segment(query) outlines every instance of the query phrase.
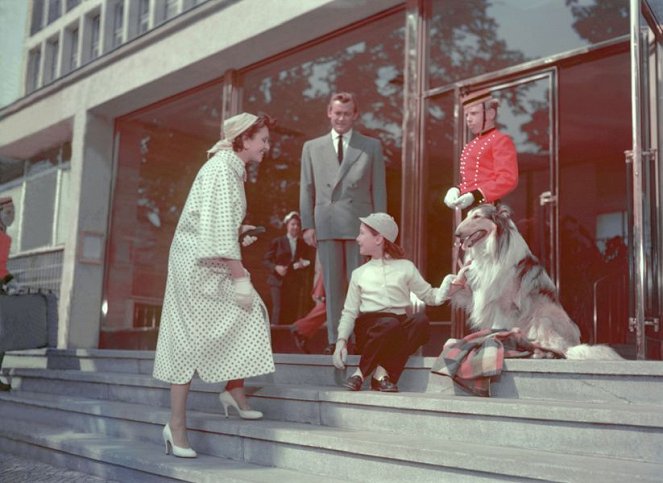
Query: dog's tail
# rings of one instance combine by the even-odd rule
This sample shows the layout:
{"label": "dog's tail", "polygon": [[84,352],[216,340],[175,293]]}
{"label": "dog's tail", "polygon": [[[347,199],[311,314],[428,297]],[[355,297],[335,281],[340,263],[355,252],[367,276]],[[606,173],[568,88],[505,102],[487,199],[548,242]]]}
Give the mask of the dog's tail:
{"label": "dog's tail", "polygon": [[581,344],[568,348],[565,354],[567,359],[572,360],[622,360],[623,358],[613,349],[606,345],[597,345]]}

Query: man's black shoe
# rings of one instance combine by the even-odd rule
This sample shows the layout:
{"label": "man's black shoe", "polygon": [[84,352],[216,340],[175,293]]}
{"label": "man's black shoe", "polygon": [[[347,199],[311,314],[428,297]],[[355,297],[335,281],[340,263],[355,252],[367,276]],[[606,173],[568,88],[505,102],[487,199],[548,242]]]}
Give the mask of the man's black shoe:
{"label": "man's black shoe", "polygon": [[374,378],[371,379],[371,389],[375,391],[386,392],[399,392],[397,385],[390,381],[389,376],[384,376],[382,379],[378,380]]}
{"label": "man's black shoe", "polygon": [[348,378],[343,384],[343,386],[352,391],[357,391],[361,390],[362,385],[363,381],[361,377],[357,375]]}
{"label": "man's black shoe", "polygon": [[328,355],[333,355],[334,353],[336,344],[335,343],[331,343],[324,349],[323,354]]}
{"label": "man's black shoe", "polygon": [[297,331],[295,329],[292,333],[294,338],[295,343],[297,347],[301,352],[309,354],[309,350],[307,346],[308,340]]}
{"label": "man's black shoe", "polygon": [[11,385],[0,382],[0,391],[10,391],[11,389]]}

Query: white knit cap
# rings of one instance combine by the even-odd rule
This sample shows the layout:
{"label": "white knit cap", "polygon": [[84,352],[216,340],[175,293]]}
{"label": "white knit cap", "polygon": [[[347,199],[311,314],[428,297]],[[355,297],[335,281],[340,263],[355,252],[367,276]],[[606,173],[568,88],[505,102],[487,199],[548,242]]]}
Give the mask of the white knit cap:
{"label": "white knit cap", "polygon": [[394,218],[386,213],[379,212],[377,213],[373,213],[366,217],[361,217],[359,218],[361,222],[375,230],[386,239],[393,243],[394,243],[398,235],[399,230]]}
{"label": "white knit cap", "polygon": [[250,127],[258,120],[258,117],[249,113],[242,113],[231,117],[224,122],[221,133],[221,140],[216,143],[213,147],[207,151],[210,155],[224,149],[232,149],[232,142],[235,139]]}

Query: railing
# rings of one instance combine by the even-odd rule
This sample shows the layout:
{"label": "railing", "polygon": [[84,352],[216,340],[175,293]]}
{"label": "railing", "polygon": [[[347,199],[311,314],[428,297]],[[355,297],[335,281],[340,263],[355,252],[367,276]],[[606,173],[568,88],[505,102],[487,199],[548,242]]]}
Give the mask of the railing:
{"label": "railing", "polygon": [[63,255],[64,250],[60,248],[50,250],[27,253],[10,258],[7,263],[7,268],[14,278],[22,288],[37,291],[35,290],[50,291],[59,295],[60,285],[62,277]]}

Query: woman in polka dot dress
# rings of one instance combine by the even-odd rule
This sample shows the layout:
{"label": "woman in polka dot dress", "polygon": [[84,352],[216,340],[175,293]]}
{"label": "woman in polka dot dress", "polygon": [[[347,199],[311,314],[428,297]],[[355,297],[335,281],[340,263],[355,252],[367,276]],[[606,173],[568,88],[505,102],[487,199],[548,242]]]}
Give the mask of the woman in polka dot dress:
{"label": "woman in polka dot dress", "polygon": [[272,118],[244,113],[228,119],[223,126],[225,137],[209,151],[212,156],[199,171],[184,206],[170,249],[167,281],[154,367],[153,377],[171,383],[171,416],[163,431],[166,451],[182,457],[195,457],[196,453],[189,445],[186,433],[186,403],[192,378],[196,370],[203,381],[212,383],[230,380],[220,398],[227,414],[227,406],[235,407],[243,418],[258,419],[263,414],[249,409],[244,393],[243,378],[270,373],[275,371],[271,347],[269,322],[263,302],[253,288],[241,259],[239,234],[250,227],[241,224],[247,212],[244,185],[246,176],[245,165],[250,162],[261,162],[269,147],[269,129],[273,124]]}

